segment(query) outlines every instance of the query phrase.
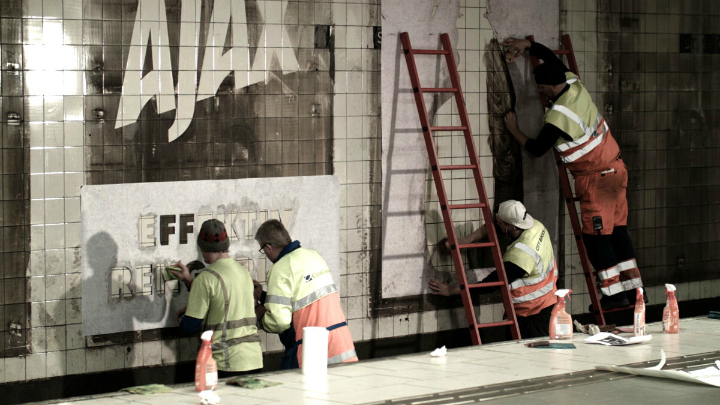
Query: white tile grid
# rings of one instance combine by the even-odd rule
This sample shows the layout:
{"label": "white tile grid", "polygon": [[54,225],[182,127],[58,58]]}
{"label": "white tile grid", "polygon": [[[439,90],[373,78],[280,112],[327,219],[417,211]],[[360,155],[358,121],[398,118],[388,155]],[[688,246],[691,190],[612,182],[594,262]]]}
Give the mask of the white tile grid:
{"label": "white tile grid", "polygon": [[[458,70],[471,126],[473,130],[475,146],[479,156],[487,194],[492,205],[494,194],[494,180],[492,176],[492,159],[487,142],[488,135],[486,85],[482,51],[485,45],[494,36],[489,24],[484,16],[486,8],[477,8],[477,2],[461,7],[461,15],[466,16],[458,21],[459,38],[458,43]],[[434,135],[440,164],[469,164],[465,143],[462,132],[443,132]],[[432,174],[428,169],[426,212],[438,214],[426,216],[426,227],[428,234],[428,248],[434,251],[436,243],[446,235]],[[446,191],[451,202],[456,203],[471,203],[477,201],[477,193],[472,174],[456,171],[444,173]],[[452,211],[453,221],[458,237],[470,233],[482,223],[478,210],[468,211]],[[433,126],[460,125],[454,98],[450,98],[435,112]],[[430,259],[437,270],[454,273],[451,256],[434,254]],[[460,307],[457,322],[448,322],[444,313],[438,315],[438,330],[465,326],[464,310]],[[486,305],[478,317],[484,322],[494,322],[493,311],[494,305]],[[466,253],[463,252],[464,263],[468,265]],[[422,322],[430,315],[423,315]]]}

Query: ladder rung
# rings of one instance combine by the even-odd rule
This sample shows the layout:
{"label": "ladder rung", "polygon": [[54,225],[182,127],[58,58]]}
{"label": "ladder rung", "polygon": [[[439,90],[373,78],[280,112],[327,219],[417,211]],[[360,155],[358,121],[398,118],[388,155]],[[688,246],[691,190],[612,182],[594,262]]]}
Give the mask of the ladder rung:
{"label": "ladder rung", "polygon": [[479,203],[475,204],[464,204],[452,205],[448,205],[448,209],[464,209],[481,208],[485,208],[487,205],[483,203]]}
{"label": "ladder rung", "polygon": [[514,322],[510,320],[507,321],[497,322],[481,324],[478,324],[478,328],[486,328],[493,327],[510,325],[514,325]]}
{"label": "ladder rung", "polygon": [[463,170],[472,169],[476,167],[475,165],[446,165],[444,166],[439,166],[440,171],[441,170]]}
{"label": "ladder rung", "polygon": [[412,49],[411,52],[413,54],[425,54],[438,55],[442,55],[449,54],[449,51],[443,50],[436,50],[416,49]]}
{"label": "ladder rung", "polygon": [[463,249],[474,248],[478,248],[491,247],[495,245],[495,243],[491,242],[482,242],[480,243],[462,244],[458,245],[458,248]]}
{"label": "ladder rung", "polygon": [[501,281],[496,281],[498,282],[489,282],[472,284],[468,284],[467,287],[468,289],[481,288],[494,287],[498,286],[502,286],[505,284]]}
{"label": "ladder rung", "polygon": [[570,51],[568,50],[562,49],[560,50],[554,50],[553,52],[556,54],[570,54]]}
{"label": "ladder rung", "polygon": [[459,90],[456,88],[420,88],[420,91],[425,92],[456,92]]}
{"label": "ladder rung", "polygon": [[467,130],[467,126],[440,126],[432,127],[432,126],[429,128],[433,131],[463,131]]}

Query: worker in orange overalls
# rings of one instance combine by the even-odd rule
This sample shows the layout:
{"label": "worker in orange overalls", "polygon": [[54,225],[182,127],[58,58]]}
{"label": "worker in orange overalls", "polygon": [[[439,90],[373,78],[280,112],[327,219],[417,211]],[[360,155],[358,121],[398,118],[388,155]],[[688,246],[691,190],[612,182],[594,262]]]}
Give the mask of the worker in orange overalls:
{"label": "worker in orange overalls", "polygon": [[329,330],[328,347],[328,364],[358,361],[353,342],[341,305],[340,298],[329,269],[324,259],[315,251],[301,247],[299,241],[292,241],[287,230],[280,221],[274,219],[265,222],[258,228],[255,237],[260,246],[260,250],[273,264],[267,274],[267,293],[261,293],[261,305],[255,308],[260,323],[265,331],[278,334],[285,348],[285,354],[281,362],[281,369],[299,368],[302,364],[302,343],[304,327],[325,327]]}
{"label": "worker in orange overalls", "polygon": [[527,49],[544,62],[533,71],[538,89],[550,102],[544,116],[544,125],[536,139],[530,139],[518,129],[515,115],[512,111],[505,115],[506,128],[526,151],[538,158],[554,146],[575,179],[575,190],[580,200],[583,238],[590,262],[598,273],[603,295],[601,302],[603,309],[626,307],[635,298],[635,289],[643,286],[627,224],[628,210],[626,192],[628,180],[627,169],[621,158],[619,146],[613,137],[606,122],[577,76],[570,71],[551,50],[541,44],[522,39],[510,38],[502,43],[515,53],[512,60]]}

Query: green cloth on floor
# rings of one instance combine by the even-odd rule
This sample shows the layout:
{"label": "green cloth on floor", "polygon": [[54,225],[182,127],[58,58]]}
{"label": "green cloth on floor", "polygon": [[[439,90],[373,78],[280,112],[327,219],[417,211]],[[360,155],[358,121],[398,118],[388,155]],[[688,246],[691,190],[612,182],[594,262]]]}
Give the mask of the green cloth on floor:
{"label": "green cloth on floor", "polygon": [[135,394],[147,395],[148,394],[160,393],[171,392],[172,388],[162,384],[152,384],[148,385],[130,387],[121,389],[121,391],[126,391]]}
{"label": "green cloth on floor", "polygon": [[243,388],[256,389],[274,386],[280,385],[283,383],[262,380],[250,377],[242,377],[234,377],[226,381],[226,384],[231,385],[236,385]]}
{"label": "green cloth on floor", "polygon": [[536,346],[536,348],[545,349],[576,349],[576,346],[572,343],[549,343],[551,344],[547,345]]}

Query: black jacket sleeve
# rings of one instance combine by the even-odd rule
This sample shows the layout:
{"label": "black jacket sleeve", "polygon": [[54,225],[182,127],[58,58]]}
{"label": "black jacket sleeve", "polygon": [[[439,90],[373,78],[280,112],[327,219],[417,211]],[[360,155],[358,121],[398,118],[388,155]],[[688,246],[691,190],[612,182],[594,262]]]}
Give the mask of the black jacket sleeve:
{"label": "black jacket sleeve", "polygon": [[528,139],[525,145],[525,150],[529,153],[536,157],[542,157],[557,141],[561,137],[564,139],[571,141],[572,139],[568,134],[551,124],[545,123],[537,137],[538,138],[532,139],[533,138]]}
{"label": "black jacket sleeve", "polygon": [[[525,277],[528,273],[524,270],[515,264],[511,262],[504,261],[505,272],[508,279],[508,284],[509,284],[520,278]],[[492,282],[499,281],[499,279],[496,270],[487,277],[481,281],[481,283],[488,282]]]}
{"label": "black jacket sleeve", "polygon": [[531,45],[529,49],[530,54],[542,60],[546,63],[558,64],[558,65],[562,66],[563,71],[568,72],[569,70],[563,63],[555,54],[553,51],[543,45],[536,42],[531,42]]}

